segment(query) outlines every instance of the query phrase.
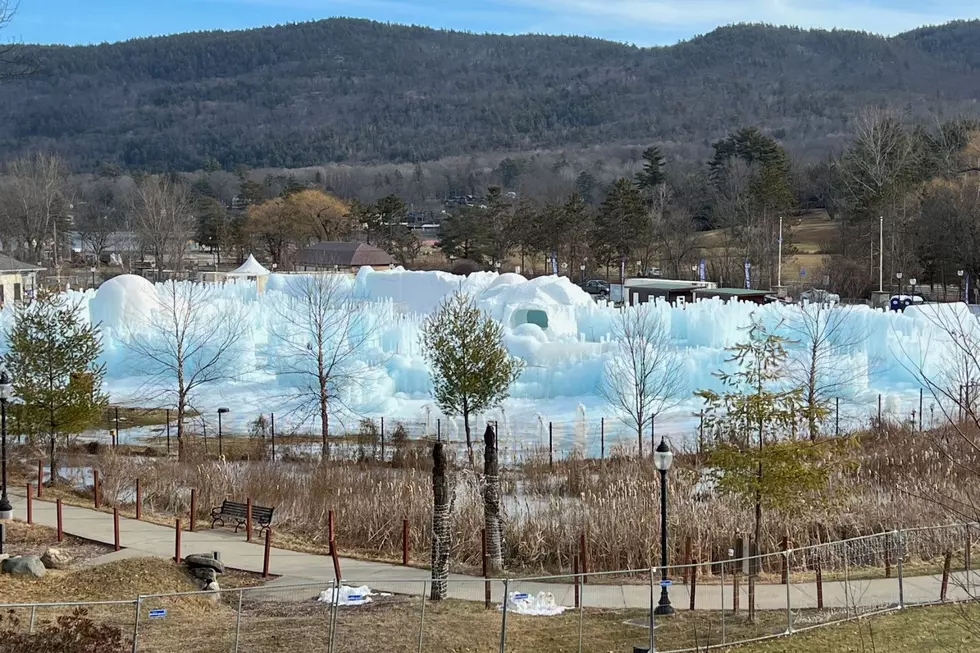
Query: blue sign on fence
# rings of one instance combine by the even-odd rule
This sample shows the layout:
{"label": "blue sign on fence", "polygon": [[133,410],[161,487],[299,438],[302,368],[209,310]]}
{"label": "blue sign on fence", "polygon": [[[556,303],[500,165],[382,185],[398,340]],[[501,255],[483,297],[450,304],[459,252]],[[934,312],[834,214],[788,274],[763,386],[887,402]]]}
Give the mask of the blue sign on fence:
{"label": "blue sign on fence", "polygon": [[150,610],[148,614],[149,618],[161,618],[166,616],[166,609],[154,609]]}

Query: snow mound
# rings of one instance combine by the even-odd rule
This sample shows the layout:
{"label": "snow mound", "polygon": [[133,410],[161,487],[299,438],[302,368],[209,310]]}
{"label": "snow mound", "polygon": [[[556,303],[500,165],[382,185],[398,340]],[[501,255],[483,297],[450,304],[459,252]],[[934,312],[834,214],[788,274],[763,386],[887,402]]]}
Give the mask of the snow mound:
{"label": "snow mound", "polygon": [[101,323],[105,327],[117,331],[127,328],[132,328],[144,323],[158,305],[158,295],[153,283],[138,275],[126,274],[109,279],[99,287],[89,305],[90,318],[93,324]]}
{"label": "snow mound", "polygon": [[[556,604],[553,594],[549,592],[540,592],[535,596],[525,593],[512,592],[508,595],[507,604],[507,612],[531,616],[559,616],[568,608]],[[498,606],[501,611],[504,606]]]}

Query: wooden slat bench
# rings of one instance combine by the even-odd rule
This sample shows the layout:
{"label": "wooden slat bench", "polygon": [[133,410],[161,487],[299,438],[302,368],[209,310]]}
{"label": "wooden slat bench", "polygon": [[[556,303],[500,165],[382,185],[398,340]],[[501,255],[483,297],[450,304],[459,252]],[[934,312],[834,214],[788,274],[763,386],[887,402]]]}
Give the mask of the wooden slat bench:
{"label": "wooden slat bench", "polygon": [[[225,526],[225,519],[234,520],[236,524],[235,529],[236,533],[247,524],[247,504],[231,501],[225,499],[220,507],[214,507],[211,511],[212,520],[211,529],[220,522],[220,526]],[[260,528],[260,534],[263,530],[270,529],[274,508],[259,506],[252,504],[252,523]]]}

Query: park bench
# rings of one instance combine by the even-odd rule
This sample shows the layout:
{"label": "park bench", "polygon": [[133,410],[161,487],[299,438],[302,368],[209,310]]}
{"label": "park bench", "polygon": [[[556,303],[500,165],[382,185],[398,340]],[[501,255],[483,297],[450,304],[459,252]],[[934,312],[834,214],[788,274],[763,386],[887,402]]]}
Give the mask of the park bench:
{"label": "park bench", "polygon": [[[226,518],[236,521],[235,533],[239,528],[246,527],[248,504],[236,502],[225,499],[220,507],[214,507],[211,511],[212,521],[211,528],[213,529],[217,523],[224,527]],[[274,508],[258,506],[253,504],[251,508],[253,525],[259,525],[260,532],[270,528]]]}

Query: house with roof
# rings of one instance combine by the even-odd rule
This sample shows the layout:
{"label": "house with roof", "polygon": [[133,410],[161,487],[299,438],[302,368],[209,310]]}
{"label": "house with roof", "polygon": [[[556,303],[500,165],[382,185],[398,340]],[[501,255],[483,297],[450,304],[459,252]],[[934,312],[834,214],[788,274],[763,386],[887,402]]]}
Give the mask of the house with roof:
{"label": "house with roof", "polygon": [[356,273],[361,267],[370,267],[377,270],[390,269],[394,262],[391,256],[386,252],[374,246],[356,242],[318,242],[299,251],[295,268],[300,271],[323,271],[349,273]]}
{"label": "house with roof", "polygon": [[34,297],[37,287],[37,275],[45,268],[22,262],[0,253],[0,308],[10,302],[19,303],[25,299]]}

